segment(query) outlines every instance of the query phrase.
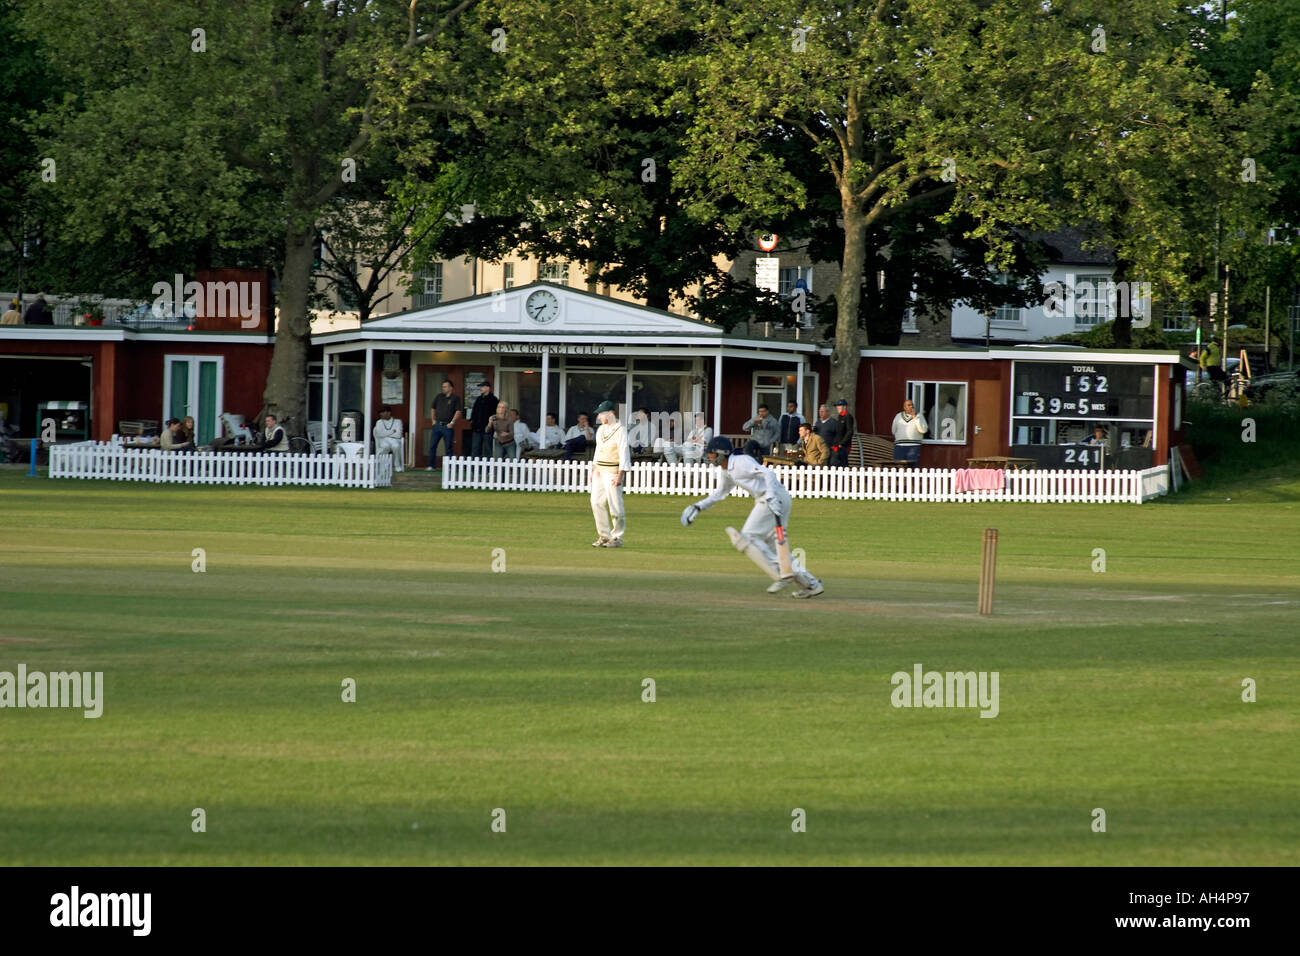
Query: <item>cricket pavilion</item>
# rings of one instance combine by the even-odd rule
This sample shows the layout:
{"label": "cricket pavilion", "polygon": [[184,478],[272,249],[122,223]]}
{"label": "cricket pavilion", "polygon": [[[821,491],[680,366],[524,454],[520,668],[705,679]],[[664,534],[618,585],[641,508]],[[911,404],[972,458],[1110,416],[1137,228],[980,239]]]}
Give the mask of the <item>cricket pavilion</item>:
{"label": "cricket pavilion", "polygon": [[[771,338],[747,329],[724,332],[718,325],[572,288],[542,282],[377,318],[358,328],[315,334],[309,416],[368,441],[381,404],[407,424],[407,465],[423,464],[432,430],[431,404],[445,378],[464,401],[467,418],[484,380],[536,432],[549,412],[565,430],[606,399],[627,412],[644,407],[655,417],[703,413],[716,434],[736,434],[762,403],[778,418],[792,400],[805,420],[840,397],[828,394],[830,345],[812,341]],[[1100,458],[1073,452],[1102,424],[1109,446],[1105,467],[1139,469],[1167,463],[1170,451],[1182,441],[1183,360],[1177,352],[1079,349],[1063,345],[1007,348],[864,348],[854,413],[857,432],[889,436],[892,421],[906,397],[934,424],[921,453],[921,467],[963,468],[970,459],[1013,456],[1052,468],[1100,468]],[[469,452],[468,420],[456,424],[456,454]]]}

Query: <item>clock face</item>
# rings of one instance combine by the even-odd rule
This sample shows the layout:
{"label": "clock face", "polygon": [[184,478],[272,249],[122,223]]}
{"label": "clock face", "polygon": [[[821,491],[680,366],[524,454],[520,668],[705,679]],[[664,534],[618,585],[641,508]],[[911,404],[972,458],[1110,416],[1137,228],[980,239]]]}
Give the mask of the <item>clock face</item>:
{"label": "clock face", "polygon": [[538,290],[531,293],[526,299],[525,310],[530,319],[541,325],[550,324],[558,318],[559,310],[559,301],[555,294],[546,290]]}

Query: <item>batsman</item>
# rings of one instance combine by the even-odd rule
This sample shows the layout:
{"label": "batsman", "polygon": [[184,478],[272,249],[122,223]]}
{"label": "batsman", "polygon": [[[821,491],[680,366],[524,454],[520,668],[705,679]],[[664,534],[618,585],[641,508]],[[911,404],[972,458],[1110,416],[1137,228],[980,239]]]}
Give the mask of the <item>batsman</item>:
{"label": "batsman", "polygon": [[824,593],[822,583],[801,566],[791,560],[788,540],[785,533],[791,508],[791,496],[774,472],[748,455],[734,454],[730,439],[721,436],[711,439],[704,452],[708,461],[722,469],[722,477],[718,487],[707,497],[687,507],[680,516],[683,527],[689,527],[700,513],[725,499],[734,486],[738,486],[748,492],[754,500],[754,506],[742,529],[725,528],[734,547],[752,559],[773,581],[767,592],[776,594],[794,582],[800,586],[791,594],[796,598],[810,598]]}

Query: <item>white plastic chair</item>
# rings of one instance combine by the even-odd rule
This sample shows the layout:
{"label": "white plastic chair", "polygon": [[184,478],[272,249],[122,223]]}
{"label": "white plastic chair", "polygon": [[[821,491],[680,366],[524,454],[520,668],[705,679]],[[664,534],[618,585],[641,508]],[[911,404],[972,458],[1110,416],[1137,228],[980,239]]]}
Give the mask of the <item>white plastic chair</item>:
{"label": "white plastic chair", "polygon": [[[323,423],[319,421],[309,421],[307,427],[307,438],[311,445],[313,452],[317,454],[325,454],[329,451],[326,446],[326,442],[322,439]],[[335,437],[335,431],[333,423],[329,423],[328,438],[331,443]]]}
{"label": "white plastic chair", "polygon": [[341,455],[350,460],[360,460],[364,455],[365,443],[359,442],[338,442],[335,446],[335,455]]}

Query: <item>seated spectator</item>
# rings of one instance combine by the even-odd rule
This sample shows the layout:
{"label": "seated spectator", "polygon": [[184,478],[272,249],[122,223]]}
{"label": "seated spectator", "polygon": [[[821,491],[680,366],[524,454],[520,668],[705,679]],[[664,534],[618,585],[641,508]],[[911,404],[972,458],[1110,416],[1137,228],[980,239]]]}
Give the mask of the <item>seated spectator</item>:
{"label": "seated spectator", "polygon": [[375,455],[386,453],[392,454],[395,472],[402,472],[404,468],[402,445],[403,426],[400,420],[393,418],[390,406],[382,405],[379,411],[379,418],[372,431],[375,441]]}
{"label": "seated spectator", "polygon": [[558,448],[564,443],[564,434],[558,425],[556,417],[553,413],[547,413],[545,426],[532,436],[538,447]]}
{"label": "seated spectator", "polygon": [[652,445],[650,418],[648,408],[642,407],[635,411],[632,422],[628,430],[629,451],[633,454],[642,453]]}
{"label": "seated spectator", "polygon": [[509,414],[513,425],[516,450],[515,458],[521,457],[526,452],[536,450],[539,446],[537,439],[520,417],[518,409],[511,408]]}
{"label": "seated spectator", "polygon": [[778,421],[769,415],[768,407],[764,404],[759,404],[757,417],[750,419],[743,424],[742,430],[750,432],[752,438],[764,451],[759,455],[759,459],[779,441],[780,435],[780,426]]}
{"label": "seated spectator", "polygon": [[3,317],[0,317],[0,325],[9,326],[22,324],[22,315],[19,309],[19,301],[16,299],[11,301],[9,310],[4,313]]}
{"label": "seated spectator", "polygon": [[813,431],[813,426],[806,422],[802,422],[798,428],[799,438],[796,454],[800,464],[814,466],[825,466],[829,463],[830,450],[822,438]]}
{"label": "seated spectator", "polygon": [[569,429],[564,438],[564,460],[571,460],[575,453],[581,453],[585,451],[588,445],[594,444],[595,432],[590,426],[588,416],[584,413],[580,413],[577,418],[577,424]]}
{"label": "seated spectator", "polygon": [[280,453],[289,451],[289,440],[285,429],[279,424],[275,415],[267,414],[264,421],[265,427],[262,438],[261,451]]}
{"label": "seated spectator", "polygon": [[680,459],[689,462],[700,462],[703,458],[705,448],[713,436],[713,430],[707,426],[704,414],[696,413],[694,417],[694,425],[680,444],[661,439],[656,441],[656,450],[662,452],[668,462],[676,462]]}
{"label": "seated spectator", "polygon": [[165,451],[174,451],[193,450],[193,444],[187,441],[184,434],[182,421],[176,418],[169,418],[166,423],[160,437],[160,448]]}
{"label": "seated spectator", "polygon": [[510,415],[508,405],[503,401],[498,403],[496,413],[489,418],[487,427],[493,438],[492,453],[492,458],[519,458],[519,452],[515,438],[514,423]]}
{"label": "seated spectator", "polygon": [[1105,446],[1109,444],[1105,429],[1101,424],[1094,426],[1093,435],[1083,443],[1089,445],[1096,445]]}
{"label": "seated spectator", "polygon": [[186,416],[182,421],[182,425],[181,430],[185,441],[189,443],[196,451],[199,447],[196,436],[197,430],[195,420],[192,416]]}

